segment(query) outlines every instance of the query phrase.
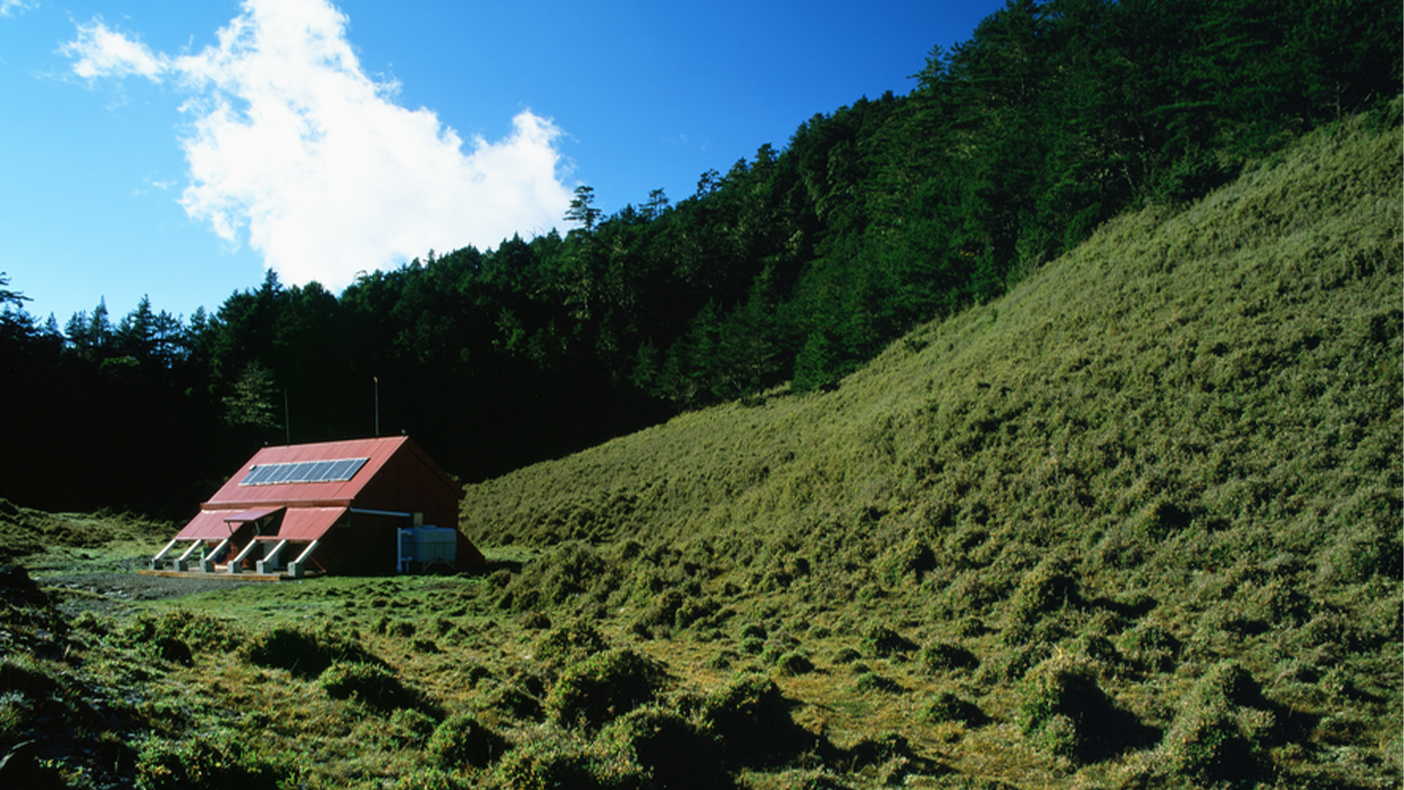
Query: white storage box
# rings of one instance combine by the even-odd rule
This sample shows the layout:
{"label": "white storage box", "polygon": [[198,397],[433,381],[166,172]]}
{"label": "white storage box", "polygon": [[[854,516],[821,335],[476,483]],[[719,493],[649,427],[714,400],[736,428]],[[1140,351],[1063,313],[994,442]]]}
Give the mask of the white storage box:
{"label": "white storage box", "polygon": [[429,526],[399,529],[399,568],[401,572],[408,570],[412,562],[416,564],[422,569],[434,565],[445,564],[452,568],[454,564],[457,538],[455,529]]}

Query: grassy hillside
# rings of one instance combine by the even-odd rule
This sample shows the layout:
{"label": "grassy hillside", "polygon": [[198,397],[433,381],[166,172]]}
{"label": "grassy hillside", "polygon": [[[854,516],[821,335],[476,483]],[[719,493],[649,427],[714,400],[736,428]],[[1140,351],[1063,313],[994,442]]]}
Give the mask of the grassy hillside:
{"label": "grassy hillside", "polygon": [[[1198,778],[1271,777],[1351,783],[1398,782],[1400,746],[1400,169],[1398,129],[1360,120],[1319,135],[1186,211],[1152,210],[1118,220],[1005,298],[913,333],[833,393],[702,411],[558,462],[538,466],[469,489],[463,520],[482,541],[543,549],[511,588],[518,606],[603,606],[625,620],[662,590],[680,591],[679,620],[696,607],[736,610],[714,637],[733,640],[750,621],[789,639],[830,675],[780,682],[832,730],[867,733],[876,716],[966,772],[1012,782],[1137,781],[1189,760],[1176,740],[1201,723],[1189,701],[1215,672],[1238,666],[1262,692],[1268,726],[1235,708],[1243,759]],[[1019,717],[1029,688],[1051,665],[1073,664],[1154,735],[1109,761],[1055,760],[1039,743],[1064,737]],[[870,625],[888,625],[914,643],[953,645],[976,656],[978,670],[924,675],[915,660],[881,667],[917,692],[860,696],[834,654],[860,644]],[[994,723],[956,733],[913,716],[926,696],[945,691],[977,704]],[[687,628],[675,640],[714,638]]]}
{"label": "grassy hillside", "polygon": [[[0,787],[648,788],[1099,787],[1400,787],[1401,776],[1401,382],[1401,184],[1399,106],[1319,133],[1199,204],[1123,217],[1001,299],[913,333],[830,393],[768,397],[694,413],[580,454],[469,488],[462,523],[493,561],[487,572],[447,577],[334,578],[248,586],[149,602],[110,593],[117,554],[141,555],[170,532],[129,518],[49,516],[0,503],[2,556],[31,570],[0,572]],[[90,540],[101,530],[108,544],[41,550]]]}

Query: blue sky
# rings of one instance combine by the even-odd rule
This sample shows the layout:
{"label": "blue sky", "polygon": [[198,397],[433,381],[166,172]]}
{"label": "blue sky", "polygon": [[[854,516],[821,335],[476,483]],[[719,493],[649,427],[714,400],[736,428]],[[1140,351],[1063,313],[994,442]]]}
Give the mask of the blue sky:
{"label": "blue sky", "polygon": [[575,186],[589,184],[607,214],[662,188],[673,201],[692,194],[703,171],[726,169],[767,142],[782,149],[799,123],[865,96],[909,92],[930,48],[966,40],[980,20],[1003,5],[995,0],[830,2],[479,2],[271,0],[181,2],[138,0],[0,0],[0,268],[41,319],[53,312],[61,325],[76,311],[91,311],[101,298],[118,318],[149,294],[154,308],[187,317],[200,305],[213,312],[233,291],[256,287],[270,267],[289,285],[316,279],[337,293],[361,271],[392,268],[412,257],[473,245],[489,249],[516,231],[526,236],[558,227]]}

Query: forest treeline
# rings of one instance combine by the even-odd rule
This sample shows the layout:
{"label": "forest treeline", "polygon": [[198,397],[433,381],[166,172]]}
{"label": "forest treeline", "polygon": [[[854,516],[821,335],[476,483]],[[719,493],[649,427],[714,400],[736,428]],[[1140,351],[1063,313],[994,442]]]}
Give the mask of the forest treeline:
{"label": "forest treeline", "polygon": [[103,304],[60,323],[26,313],[23,284],[0,279],[0,367],[9,383],[0,390],[0,496],[45,509],[128,508],[176,517],[186,514],[259,445],[408,432],[451,472],[470,482],[563,454],[710,402],[752,397],[787,382],[796,392],[829,388],[915,324],[987,300],[1080,241],[1105,219],[1140,204],[1187,202],[1235,176],[1311,128],[1398,96],[1401,80],[1398,0],[1011,0],[957,47],[931,50],[911,92],[858,101],[800,124],[784,148],[762,145],[752,157],[701,175],[695,193],[674,201],[660,190],[610,215],[597,208],[591,187],[578,187],[562,232],[505,240],[495,249],[464,248],[362,276],[338,296],[319,285],[283,286],[271,271],[259,287],[234,293],[217,310],[179,317],[143,302],[118,318]]}

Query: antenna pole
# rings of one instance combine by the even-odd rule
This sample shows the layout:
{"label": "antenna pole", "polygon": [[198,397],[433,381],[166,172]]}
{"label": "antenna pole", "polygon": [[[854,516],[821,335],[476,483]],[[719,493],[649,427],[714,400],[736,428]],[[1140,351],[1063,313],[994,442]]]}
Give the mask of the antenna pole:
{"label": "antenna pole", "polygon": [[378,377],[373,377],[375,396],[375,436],[378,437],[380,432],[379,401]]}
{"label": "antenna pole", "polygon": [[288,391],[285,387],[284,394],[285,418],[285,428],[286,444],[291,446],[290,429],[290,416],[288,402]]}

